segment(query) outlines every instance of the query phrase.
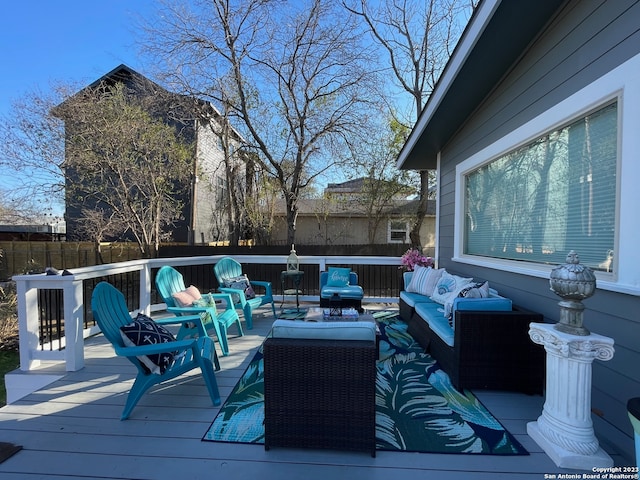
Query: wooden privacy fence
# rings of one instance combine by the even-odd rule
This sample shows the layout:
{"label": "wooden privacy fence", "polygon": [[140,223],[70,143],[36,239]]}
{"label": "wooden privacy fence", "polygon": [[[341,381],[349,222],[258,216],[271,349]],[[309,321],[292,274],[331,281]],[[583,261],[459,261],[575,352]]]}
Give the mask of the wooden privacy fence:
{"label": "wooden privacy fence", "polygon": [[10,279],[13,275],[27,273],[33,270],[40,271],[46,267],[53,267],[60,270],[91,266],[101,264],[115,263],[142,258],[137,245],[133,243],[109,243],[100,245],[101,258],[95,243],[91,242],[53,242],[13,241],[0,241],[0,281]]}
{"label": "wooden privacy fence", "polygon": [[[12,276],[32,271],[41,272],[46,267],[53,267],[59,270],[79,268],[142,259],[140,252],[135,243],[127,242],[101,243],[99,253],[95,243],[91,242],[0,241],[0,281],[9,280]],[[220,255],[288,255],[290,246],[254,246],[198,245],[192,246],[180,244],[163,244],[158,255],[163,258],[193,256]],[[409,246],[405,244],[367,245],[309,245],[295,244],[299,255],[383,256],[400,257]],[[426,254],[433,255],[432,248]]]}

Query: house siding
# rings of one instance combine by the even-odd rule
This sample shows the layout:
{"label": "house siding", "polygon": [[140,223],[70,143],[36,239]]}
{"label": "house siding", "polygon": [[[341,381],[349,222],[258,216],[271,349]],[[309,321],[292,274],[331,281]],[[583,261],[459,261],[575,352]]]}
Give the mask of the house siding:
{"label": "house siding", "polygon": [[[455,183],[457,165],[560,102],[640,52],[640,3],[636,1],[612,1],[574,0],[566,3],[475,112],[441,151],[439,170],[439,200],[438,263],[452,272],[485,279],[502,294],[511,298],[515,304],[542,313],[546,321],[555,322],[559,319],[558,297],[550,291],[547,279],[454,262],[455,202],[456,198]],[[626,411],[626,400],[640,395],[640,371],[636,367],[640,362],[640,297],[598,289],[595,295],[585,301],[585,324],[591,331],[613,338],[615,342],[615,354],[612,360],[605,362],[595,361],[593,365],[593,387],[592,402],[594,427],[601,444],[611,446],[624,455],[633,465],[634,455],[633,433]]]}
{"label": "house siding", "polygon": [[[359,216],[347,216],[334,213],[327,217],[315,216],[298,216],[296,224],[296,242],[307,245],[365,245],[370,244],[369,237],[369,219]],[[432,253],[435,245],[435,217],[429,216],[424,219],[420,230],[424,245],[425,252]],[[276,218],[275,227],[272,234],[272,243],[278,245],[284,245],[287,240],[287,231],[286,218],[282,216]],[[389,244],[388,237],[388,218],[383,218],[378,227],[372,244],[380,245]],[[409,240],[405,243],[409,245]]]}
{"label": "house siding", "polygon": [[222,204],[219,204],[219,196],[218,177],[226,178],[224,167],[224,155],[218,143],[218,136],[207,125],[199,125],[198,130],[197,167],[194,199],[195,205],[190,206],[194,212],[194,220],[193,224],[194,236],[193,240],[195,244],[213,242],[228,239],[228,216],[227,211]]}

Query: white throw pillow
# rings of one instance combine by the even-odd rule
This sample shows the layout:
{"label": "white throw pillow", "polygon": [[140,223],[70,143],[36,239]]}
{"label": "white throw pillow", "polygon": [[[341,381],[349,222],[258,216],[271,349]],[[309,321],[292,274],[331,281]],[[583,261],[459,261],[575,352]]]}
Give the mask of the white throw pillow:
{"label": "white throw pillow", "polygon": [[431,298],[435,302],[444,305],[449,301],[453,302],[452,298],[454,298],[464,286],[468,285],[472,281],[472,277],[467,278],[449,274],[449,273],[445,271],[436,285]]}
{"label": "white throw pillow", "polygon": [[435,286],[445,270],[446,269],[435,269],[418,265],[415,268],[410,282],[406,289],[407,292],[418,293],[429,297],[433,294]]}

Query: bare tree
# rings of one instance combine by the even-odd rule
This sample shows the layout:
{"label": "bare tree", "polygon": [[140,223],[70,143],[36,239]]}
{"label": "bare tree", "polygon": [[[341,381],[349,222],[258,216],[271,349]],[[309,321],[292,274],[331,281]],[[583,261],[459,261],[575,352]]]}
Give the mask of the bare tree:
{"label": "bare tree", "polygon": [[[149,112],[138,103],[139,95],[130,95],[122,82],[83,90],[67,100],[57,108],[56,114],[65,119],[68,145],[64,167],[66,179],[66,195],[68,204],[83,210],[83,224],[85,231],[94,233],[94,240],[98,241],[107,232],[133,236],[144,256],[156,256],[160,242],[169,238],[173,222],[180,218],[182,207],[180,191],[192,176],[192,148],[187,139],[182,139],[174,127],[161,120],[153,118]],[[90,212],[106,212],[103,214],[87,214]]]}
{"label": "bare tree", "polygon": [[8,208],[25,218],[36,218],[57,202],[60,207],[67,202],[75,206],[79,221],[79,232],[99,244],[105,238],[135,238],[144,255],[154,256],[161,239],[169,239],[172,223],[180,217],[181,206],[175,191],[187,185],[193,173],[191,143],[185,125],[193,126],[194,100],[172,94],[150,82],[136,83],[136,95],[131,95],[122,84],[104,83],[82,90],[74,85],[60,83],[53,85],[46,94],[37,91],[29,92],[15,102],[10,115],[0,120],[0,164],[7,175],[15,178],[3,199],[3,208]]}
{"label": "bare tree", "polygon": [[[343,4],[348,11],[364,20],[373,38],[386,52],[388,60],[388,67],[401,89],[412,96],[414,107],[413,120],[409,122],[409,127],[414,124],[421,112],[455,46],[472,10],[477,4],[479,0],[427,0],[420,2],[405,0],[384,0],[374,3],[363,0],[343,0]],[[426,169],[420,172],[419,200],[410,234],[412,245],[421,246],[420,229],[427,211],[430,173]]]}
{"label": "bare tree", "polygon": [[100,263],[104,265],[104,259],[102,253],[102,242],[120,234],[126,229],[118,220],[115,211],[111,210],[83,208],[79,223],[78,234],[83,238],[91,239],[94,243],[94,247]]}
{"label": "bare tree", "polygon": [[332,2],[323,0],[293,1],[263,0],[232,1],[226,0],[195,0],[190,11],[186,5],[166,1],[158,24],[147,27],[146,50],[155,57],[169,84],[178,85],[188,93],[224,106],[231,119],[237,118],[249,150],[257,152],[256,158],[264,172],[276,180],[286,205],[289,243],[295,243],[297,202],[302,192],[319,176],[347,157],[350,144],[365,123],[367,114],[361,107],[368,101],[372,77],[361,41],[362,35],[354,17],[348,16]]}
{"label": "bare tree", "polygon": [[350,204],[359,206],[366,215],[369,223],[368,228],[369,243],[373,243],[381,224],[398,203],[398,200],[405,200],[413,191],[410,185],[409,172],[398,172],[395,161],[407,135],[407,128],[392,118],[388,124],[375,129],[370,130],[368,136],[353,153],[353,160],[350,166],[353,171],[353,176],[365,176],[361,191],[358,195],[350,196],[347,200]]}
{"label": "bare tree", "polygon": [[74,90],[71,85],[53,84],[46,94],[36,90],[30,91],[13,103],[9,114],[0,119],[0,166],[3,172],[5,191],[3,195],[4,207],[10,201],[13,205],[12,209],[23,218],[33,217],[43,213],[47,213],[53,204],[61,208],[64,202],[64,126],[62,121],[50,114],[51,110]]}

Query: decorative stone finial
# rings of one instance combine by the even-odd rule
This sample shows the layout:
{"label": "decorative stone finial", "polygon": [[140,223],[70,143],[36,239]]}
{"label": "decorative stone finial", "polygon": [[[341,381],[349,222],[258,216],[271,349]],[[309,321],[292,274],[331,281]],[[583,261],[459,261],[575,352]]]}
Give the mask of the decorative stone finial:
{"label": "decorative stone finial", "polygon": [[566,263],[553,269],[550,276],[550,289],[564,300],[559,302],[561,312],[560,320],[555,326],[556,330],[571,334],[585,336],[590,334],[589,330],[583,327],[583,315],[584,307],[582,300],[591,296],[595,293],[596,279],[593,272],[590,268],[580,264],[579,257],[575,251],[571,250],[566,257]]}

